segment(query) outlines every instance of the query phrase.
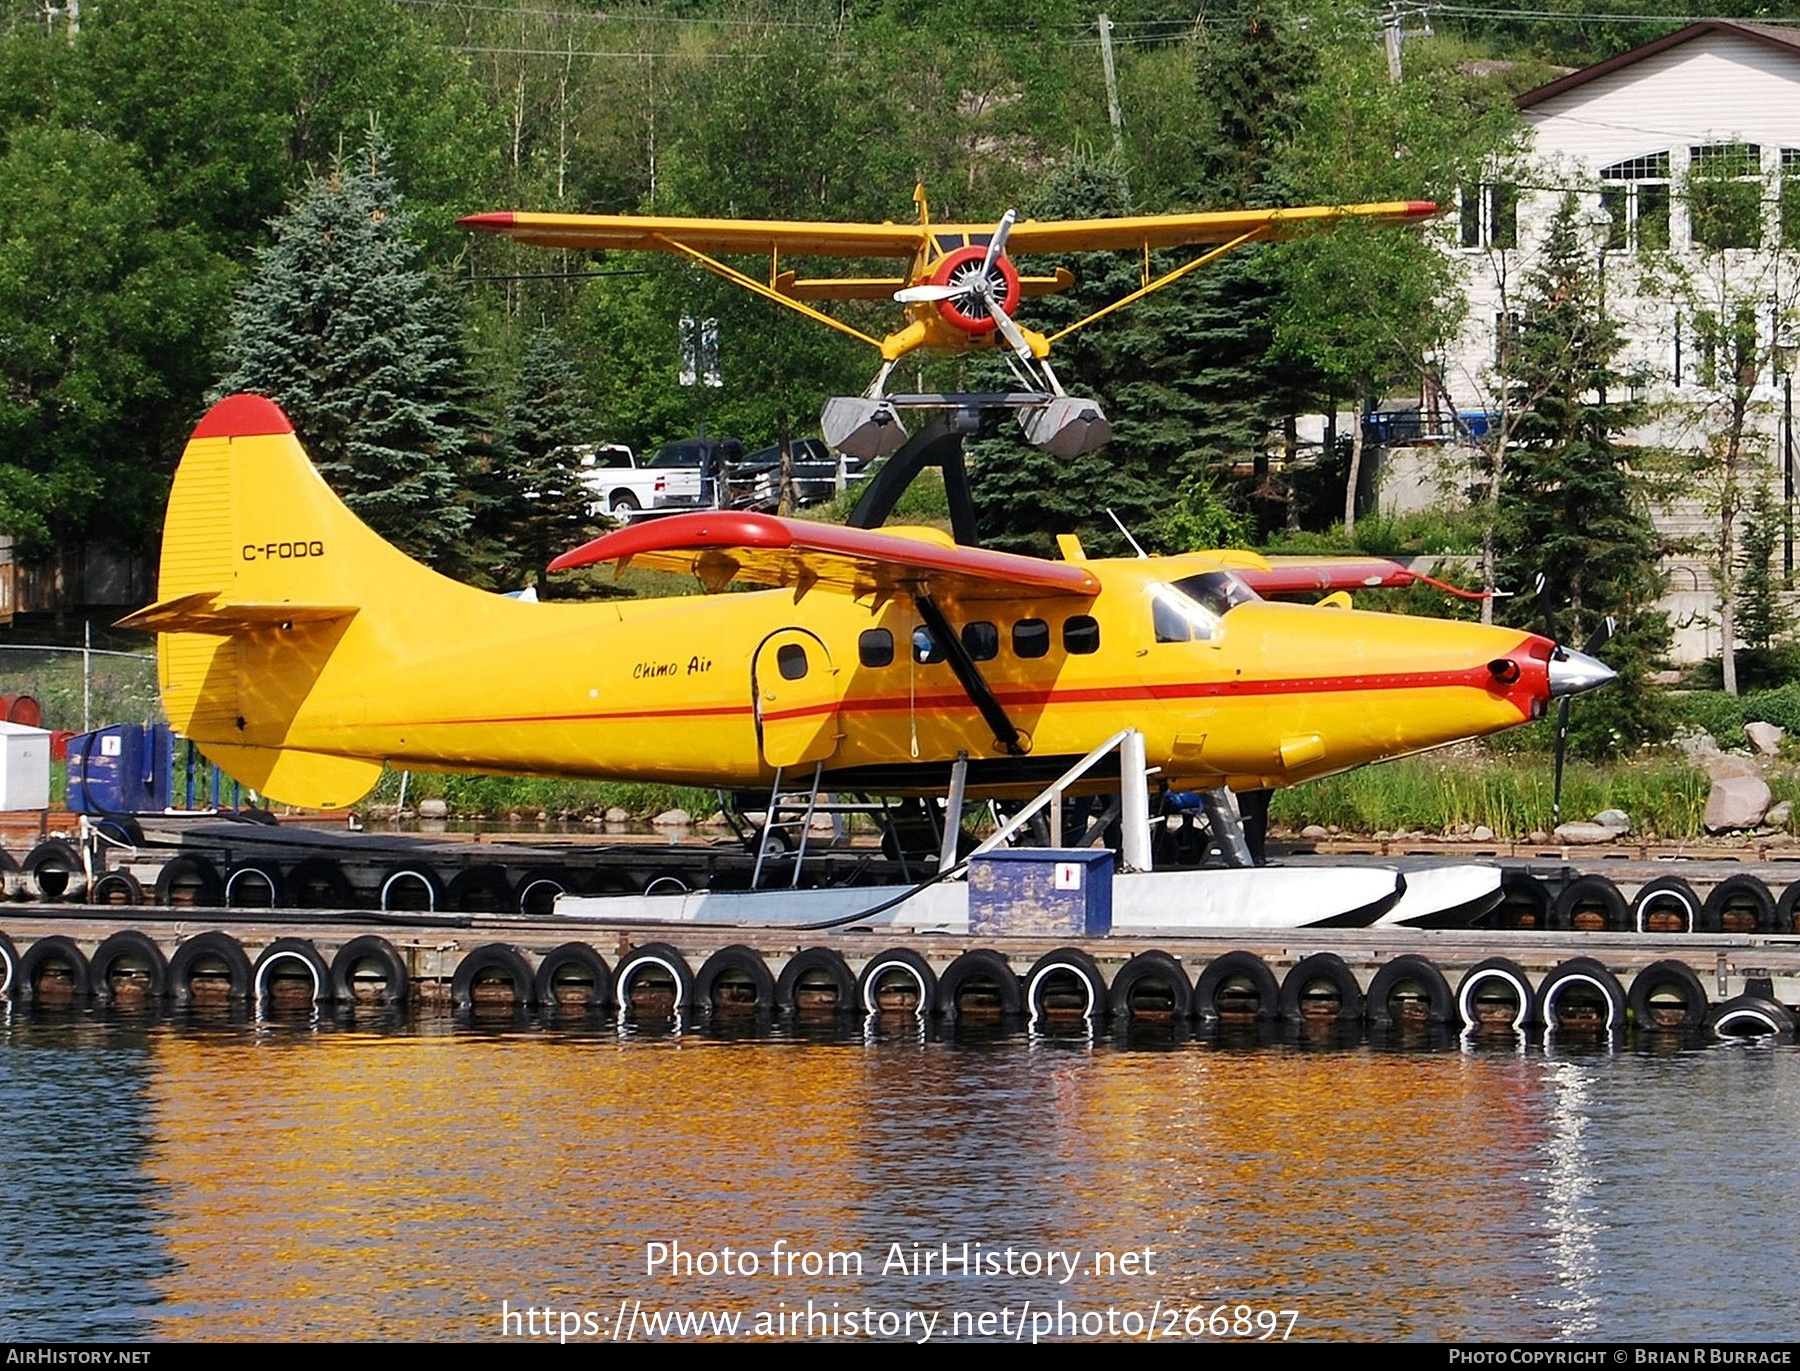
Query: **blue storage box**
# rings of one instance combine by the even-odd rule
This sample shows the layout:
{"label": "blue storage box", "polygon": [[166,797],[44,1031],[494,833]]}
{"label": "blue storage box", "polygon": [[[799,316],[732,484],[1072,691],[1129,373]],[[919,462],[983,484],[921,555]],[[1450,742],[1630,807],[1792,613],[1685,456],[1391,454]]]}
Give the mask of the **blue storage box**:
{"label": "blue storage box", "polygon": [[1018,848],[991,851],[971,860],[969,879],[969,917],[971,934],[1006,936],[1096,937],[1109,935],[1112,925],[1112,880],[1115,854],[1106,849]]}

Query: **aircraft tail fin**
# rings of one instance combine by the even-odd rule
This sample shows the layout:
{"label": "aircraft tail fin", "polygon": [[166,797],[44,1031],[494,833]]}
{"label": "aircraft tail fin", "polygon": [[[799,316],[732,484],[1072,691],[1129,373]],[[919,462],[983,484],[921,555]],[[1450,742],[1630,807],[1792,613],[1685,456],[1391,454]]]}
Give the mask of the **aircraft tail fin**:
{"label": "aircraft tail fin", "polygon": [[353,755],[370,679],[379,679],[385,625],[411,606],[477,592],[448,581],[386,543],[347,508],[315,471],[284,412],[268,398],[240,393],[220,401],[200,420],[185,449],[171,490],[159,572],[158,601],[122,620],[120,625],[158,633],[159,681],[169,721],[237,779],[275,800],[313,807],[332,807],[358,800],[380,775],[380,758]]}

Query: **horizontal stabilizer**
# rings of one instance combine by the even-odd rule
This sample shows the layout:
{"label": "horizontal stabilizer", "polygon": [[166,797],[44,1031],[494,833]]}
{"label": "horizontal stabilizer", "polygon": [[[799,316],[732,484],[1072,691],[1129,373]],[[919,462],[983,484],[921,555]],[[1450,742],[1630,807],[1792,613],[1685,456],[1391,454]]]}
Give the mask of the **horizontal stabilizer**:
{"label": "horizontal stabilizer", "polygon": [[229,635],[292,624],[327,622],[356,615],[359,606],[290,602],[231,602],[222,600],[223,591],[201,591],[160,601],[117,621],[115,627],[162,633],[183,632]]}

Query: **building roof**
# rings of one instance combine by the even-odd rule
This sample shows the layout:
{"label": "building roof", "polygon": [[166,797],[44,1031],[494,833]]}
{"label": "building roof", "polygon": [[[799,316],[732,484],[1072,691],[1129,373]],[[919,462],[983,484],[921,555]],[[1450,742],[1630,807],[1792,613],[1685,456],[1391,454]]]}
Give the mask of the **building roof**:
{"label": "building roof", "polygon": [[1515,102],[1519,109],[1527,109],[1652,56],[1709,34],[1722,34],[1740,37],[1783,52],[1800,61],[1800,26],[1727,19],[1711,19],[1700,21],[1600,63],[1582,69],[1520,95]]}

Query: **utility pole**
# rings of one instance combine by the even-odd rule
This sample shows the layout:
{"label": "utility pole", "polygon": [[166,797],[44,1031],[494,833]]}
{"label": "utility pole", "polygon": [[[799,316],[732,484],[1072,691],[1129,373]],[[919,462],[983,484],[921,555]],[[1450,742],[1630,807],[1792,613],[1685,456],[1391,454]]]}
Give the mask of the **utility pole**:
{"label": "utility pole", "polygon": [[1115,153],[1122,156],[1124,151],[1122,110],[1119,99],[1111,35],[1113,26],[1108,15],[1102,12],[1097,20],[1108,101],[1110,123],[1112,128]]}
{"label": "utility pole", "polygon": [[[1384,45],[1390,82],[1399,83],[1402,78],[1402,48],[1405,38],[1434,36],[1428,19],[1429,7],[1423,4],[1404,4],[1396,0],[1383,8],[1381,15]],[[1405,31],[1402,26],[1404,19],[1416,16],[1425,18],[1424,28]]]}

